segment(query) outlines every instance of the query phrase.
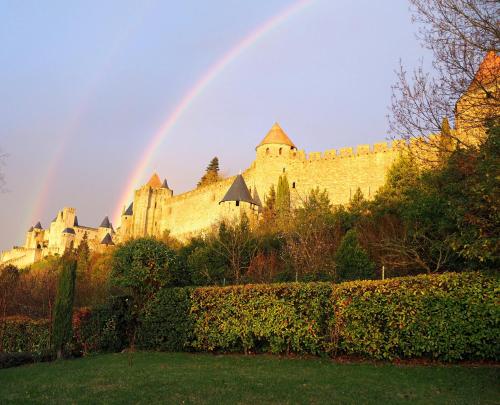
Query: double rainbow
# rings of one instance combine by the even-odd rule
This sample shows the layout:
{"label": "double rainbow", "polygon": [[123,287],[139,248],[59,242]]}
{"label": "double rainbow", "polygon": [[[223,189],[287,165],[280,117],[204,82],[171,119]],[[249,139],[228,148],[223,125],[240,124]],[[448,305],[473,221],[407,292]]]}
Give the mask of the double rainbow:
{"label": "double rainbow", "polygon": [[113,217],[114,223],[118,224],[120,219],[123,207],[127,204],[136,187],[139,185],[151,160],[159,146],[178,121],[182,115],[210,83],[233,61],[245,51],[251,47],[268,33],[314,2],[314,0],[300,0],[295,2],[274,16],[252,31],[237,43],[207,70],[201,77],[185,94],[177,105],[170,113],[164,122],[151,139],[134,168],[120,196],[120,198],[114,210]]}

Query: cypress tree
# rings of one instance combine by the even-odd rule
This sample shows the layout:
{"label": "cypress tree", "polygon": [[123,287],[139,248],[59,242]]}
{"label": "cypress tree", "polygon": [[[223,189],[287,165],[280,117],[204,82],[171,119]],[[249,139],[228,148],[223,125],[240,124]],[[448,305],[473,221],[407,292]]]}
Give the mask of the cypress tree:
{"label": "cypress tree", "polygon": [[276,205],[277,211],[280,216],[288,214],[290,210],[290,190],[288,180],[286,174],[279,177],[277,190],[276,197]]}
{"label": "cypress tree", "polygon": [[57,293],[55,303],[53,319],[52,338],[52,343],[53,349],[56,354],[58,359],[63,356],[66,346],[69,342],[72,336],[72,317],[75,292],[75,284],[77,261],[73,258],[63,257],[62,262],[62,267],[59,279]]}
{"label": "cypress tree", "polygon": [[219,161],[217,157],[214,157],[210,162],[206,169],[205,173],[199,182],[197,186],[200,187],[217,182],[220,179],[219,174]]}

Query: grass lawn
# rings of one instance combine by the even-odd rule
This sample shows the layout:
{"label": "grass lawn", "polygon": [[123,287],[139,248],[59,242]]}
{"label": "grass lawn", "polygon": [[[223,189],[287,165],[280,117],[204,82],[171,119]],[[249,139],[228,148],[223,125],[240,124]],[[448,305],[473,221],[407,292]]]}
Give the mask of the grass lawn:
{"label": "grass lawn", "polygon": [[140,352],[132,354],[109,354],[51,363],[43,363],[8,369],[0,370],[0,403],[103,403],[122,402],[132,403],[159,402],[182,403],[249,403],[253,405],[264,403],[398,403],[409,401],[420,403],[465,403],[500,403],[500,367],[434,366],[397,366],[389,364],[338,364],[326,359],[306,359],[282,358],[264,355],[254,356]]}

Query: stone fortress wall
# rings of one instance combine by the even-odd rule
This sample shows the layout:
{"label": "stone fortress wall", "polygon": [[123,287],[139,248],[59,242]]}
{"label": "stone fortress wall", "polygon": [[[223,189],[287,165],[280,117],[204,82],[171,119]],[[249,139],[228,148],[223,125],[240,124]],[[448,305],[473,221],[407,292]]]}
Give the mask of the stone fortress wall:
{"label": "stone fortress wall", "polygon": [[[333,204],[337,205],[347,203],[359,187],[367,198],[372,198],[379,187],[384,184],[387,170],[400,154],[404,144],[397,142],[393,144],[379,143],[372,145],[361,145],[356,148],[343,148],[338,151],[330,150],[323,153],[315,152],[307,154],[302,150],[298,150],[278,124],[275,124],[261,143],[256,149],[256,158],[247,170],[241,173],[250,190],[257,193],[263,203],[271,185],[277,186],[279,175],[286,174],[291,188],[292,205],[299,206],[313,188],[326,189]],[[207,230],[222,218],[232,214],[235,207],[228,203],[219,204],[236,177],[231,177],[215,183],[175,196],[164,181],[163,188],[159,179],[155,174],[148,183],[135,192],[133,206],[128,215],[122,215],[122,224],[116,233],[121,241],[147,235],[160,237],[167,230],[174,237],[184,239]]]}

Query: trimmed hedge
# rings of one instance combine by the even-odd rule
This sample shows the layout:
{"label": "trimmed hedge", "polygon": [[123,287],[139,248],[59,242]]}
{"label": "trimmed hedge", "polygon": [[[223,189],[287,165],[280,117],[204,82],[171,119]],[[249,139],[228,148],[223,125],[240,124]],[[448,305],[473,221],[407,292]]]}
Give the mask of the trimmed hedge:
{"label": "trimmed hedge", "polygon": [[450,273],[436,276],[422,276],[399,278],[373,282],[365,281],[340,284],[334,290],[332,297],[334,314],[331,318],[331,326],[333,343],[332,349],[338,353],[353,354],[379,359],[410,358],[425,357],[450,361],[466,359],[500,359],[500,348],[499,344],[500,330],[499,284],[498,279],[486,277],[479,273]]}
{"label": "trimmed hedge", "polygon": [[193,327],[192,317],[190,316],[192,288],[170,288],[161,290],[155,297],[155,298],[147,303],[139,321],[138,338],[137,346],[143,349],[150,349],[166,351],[179,351],[188,350],[189,343],[192,339]]}
{"label": "trimmed hedge", "polygon": [[41,354],[49,350],[50,340],[50,324],[48,320],[37,320],[25,317],[11,317],[0,320],[0,352],[10,353],[27,352],[34,354]]}
{"label": "trimmed hedge", "polygon": [[345,354],[377,359],[416,358],[423,357],[448,361],[467,359],[500,360],[500,346],[498,340],[500,332],[499,280],[479,273],[450,273],[441,275],[425,275],[376,281],[359,281],[339,284],[321,283],[297,283],[162,290],[148,305],[139,325],[140,346],[147,349],[166,350],[187,350],[229,352],[258,352],[341,355]]}
{"label": "trimmed hedge", "polygon": [[194,323],[192,348],[204,351],[234,351],[284,353],[305,353],[318,354],[324,351],[324,345],[327,334],[327,321],[332,285],[328,283],[290,283],[287,284],[251,285],[216,288],[200,288],[193,291],[191,313]]}

